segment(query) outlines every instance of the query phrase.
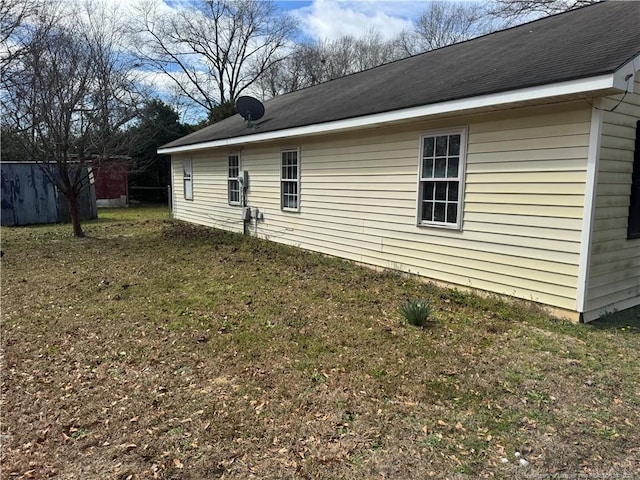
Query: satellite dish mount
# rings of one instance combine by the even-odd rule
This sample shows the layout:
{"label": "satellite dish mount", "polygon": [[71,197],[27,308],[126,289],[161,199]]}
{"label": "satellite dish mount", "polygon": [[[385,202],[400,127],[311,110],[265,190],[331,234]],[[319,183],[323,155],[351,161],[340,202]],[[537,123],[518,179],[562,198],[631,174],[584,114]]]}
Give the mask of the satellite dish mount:
{"label": "satellite dish mount", "polygon": [[247,96],[240,96],[236,102],[236,111],[246,120],[248,128],[258,128],[253,122],[260,120],[263,116],[265,112],[265,107],[260,101],[253,97]]}

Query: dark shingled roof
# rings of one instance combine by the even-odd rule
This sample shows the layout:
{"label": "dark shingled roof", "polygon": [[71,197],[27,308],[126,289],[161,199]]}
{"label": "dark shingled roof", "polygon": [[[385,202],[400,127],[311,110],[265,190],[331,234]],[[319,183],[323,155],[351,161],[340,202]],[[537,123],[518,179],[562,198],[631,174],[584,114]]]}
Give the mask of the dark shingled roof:
{"label": "dark shingled roof", "polygon": [[421,54],[270,99],[265,104],[266,112],[257,129],[248,130],[243,119],[236,115],[167,144],[161,148],[182,146],[350,118],[454,100],[612,73],[640,53],[640,1],[607,1],[543,19]]}

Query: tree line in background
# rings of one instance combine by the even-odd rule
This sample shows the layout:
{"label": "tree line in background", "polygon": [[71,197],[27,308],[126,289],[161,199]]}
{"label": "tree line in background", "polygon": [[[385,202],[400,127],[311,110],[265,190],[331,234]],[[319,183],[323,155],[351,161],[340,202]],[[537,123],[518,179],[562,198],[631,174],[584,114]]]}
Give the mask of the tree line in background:
{"label": "tree line in background", "polygon": [[[240,95],[253,95],[266,99],[474,37],[528,19],[586,5],[596,0],[495,0],[491,3],[435,1],[427,3],[412,27],[389,41],[373,30],[361,37],[345,36],[336,40],[299,40],[300,32],[294,18],[278,9],[272,0],[195,0],[170,8],[160,0],[139,0],[128,14],[97,0],[81,0],[73,4],[60,0],[0,0],[1,157],[3,161],[35,160],[69,202],[75,236],[84,235],[78,216],[78,197],[88,180],[82,168],[99,158],[130,157],[134,183],[163,186],[169,183],[168,159],[156,155],[157,147],[207,124],[214,123],[235,113],[234,103]],[[182,123],[179,118],[195,118],[194,111],[206,118],[195,125]]]}

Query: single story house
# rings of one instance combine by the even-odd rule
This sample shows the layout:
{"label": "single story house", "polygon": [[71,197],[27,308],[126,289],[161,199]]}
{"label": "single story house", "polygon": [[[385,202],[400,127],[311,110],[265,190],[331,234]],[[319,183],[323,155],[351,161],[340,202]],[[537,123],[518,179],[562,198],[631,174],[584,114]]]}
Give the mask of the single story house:
{"label": "single story house", "polygon": [[528,23],[273,98],[265,103],[266,112],[260,121],[245,122],[239,114],[160,147],[159,153],[172,155],[172,212],[176,219],[245,233],[379,267],[410,272],[441,283],[534,300],[573,320],[592,321],[607,312],[640,305],[640,172],[638,123],[640,114],[640,2],[607,1]]}

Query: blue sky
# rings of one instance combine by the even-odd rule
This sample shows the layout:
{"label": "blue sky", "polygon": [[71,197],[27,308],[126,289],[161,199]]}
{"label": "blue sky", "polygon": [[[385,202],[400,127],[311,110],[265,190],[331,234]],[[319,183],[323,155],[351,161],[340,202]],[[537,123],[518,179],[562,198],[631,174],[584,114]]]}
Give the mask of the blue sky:
{"label": "blue sky", "polygon": [[310,0],[301,1],[295,0],[285,0],[276,2],[283,10],[293,10],[310,6],[313,2]]}
{"label": "blue sky", "polygon": [[[326,39],[331,40],[347,35],[358,37],[372,30],[377,31],[384,39],[391,39],[403,30],[411,27],[413,21],[426,8],[428,0],[275,0],[276,4],[283,10],[288,12],[298,20],[304,38],[314,40]],[[161,0],[170,7],[188,2],[191,0]],[[108,0],[122,4],[128,4],[132,0]]]}
{"label": "blue sky", "polygon": [[426,1],[393,0],[282,0],[276,2],[283,10],[287,11],[297,19],[305,36],[311,39],[335,39],[348,34],[358,37],[364,34],[369,30],[377,30],[385,39],[393,38],[402,30],[410,27],[413,21],[426,7]]}

